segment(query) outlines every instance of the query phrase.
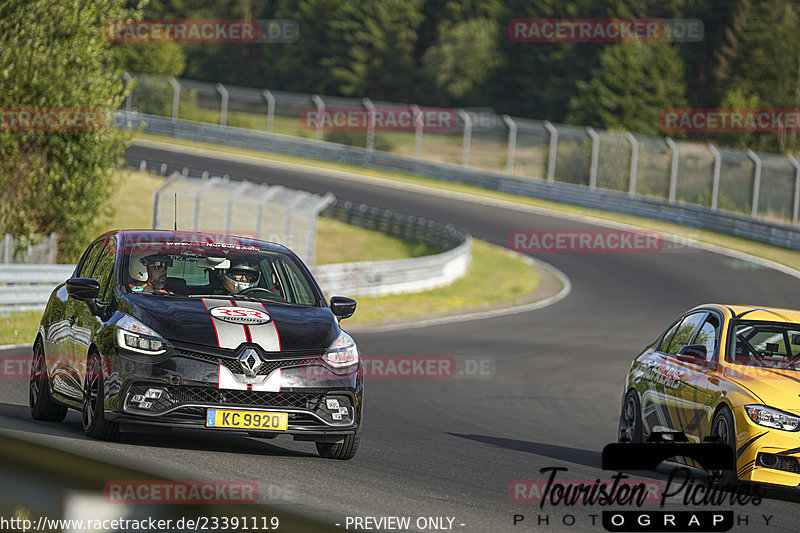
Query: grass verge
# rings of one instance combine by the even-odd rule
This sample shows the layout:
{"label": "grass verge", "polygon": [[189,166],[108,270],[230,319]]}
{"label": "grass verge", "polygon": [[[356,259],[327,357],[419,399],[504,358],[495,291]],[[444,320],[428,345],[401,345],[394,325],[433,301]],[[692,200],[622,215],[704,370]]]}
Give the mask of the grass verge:
{"label": "grass verge", "polygon": [[530,295],[539,285],[540,280],[520,257],[509,253],[501,248],[473,238],[473,251],[471,264],[467,273],[450,285],[425,292],[377,297],[357,297],[358,306],[355,315],[344,323],[344,327],[377,323],[389,319],[400,321],[417,317],[495,307],[500,305],[511,306],[528,301]]}

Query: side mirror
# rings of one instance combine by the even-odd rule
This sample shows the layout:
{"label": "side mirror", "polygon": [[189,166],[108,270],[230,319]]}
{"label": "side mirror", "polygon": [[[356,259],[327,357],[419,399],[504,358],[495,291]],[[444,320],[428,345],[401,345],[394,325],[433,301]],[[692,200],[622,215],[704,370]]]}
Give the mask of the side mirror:
{"label": "side mirror", "polygon": [[682,361],[699,364],[705,364],[707,355],[707,349],[705,345],[685,345],[680,348],[677,354],[677,358]]}
{"label": "side mirror", "polygon": [[350,298],[338,296],[335,296],[330,298],[330,308],[333,314],[340,320],[342,320],[350,317],[355,313],[357,302]]}
{"label": "side mirror", "polygon": [[69,296],[78,300],[86,301],[87,300],[94,300],[98,297],[100,290],[100,285],[97,280],[90,278],[72,278],[66,281],[66,286]]}

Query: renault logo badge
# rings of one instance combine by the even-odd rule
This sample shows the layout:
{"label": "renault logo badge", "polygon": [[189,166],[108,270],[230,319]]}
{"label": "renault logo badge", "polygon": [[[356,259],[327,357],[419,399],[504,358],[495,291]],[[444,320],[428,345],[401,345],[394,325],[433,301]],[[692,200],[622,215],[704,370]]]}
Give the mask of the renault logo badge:
{"label": "renault logo badge", "polygon": [[263,361],[255,350],[247,348],[240,357],[239,360],[245,376],[252,378],[256,376],[260,367],[263,365]]}

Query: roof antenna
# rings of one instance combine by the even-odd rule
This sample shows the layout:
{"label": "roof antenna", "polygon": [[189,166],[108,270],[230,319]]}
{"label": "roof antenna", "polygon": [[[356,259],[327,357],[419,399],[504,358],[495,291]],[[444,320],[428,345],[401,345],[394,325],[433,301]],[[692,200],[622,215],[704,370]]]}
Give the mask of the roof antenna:
{"label": "roof antenna", "polygon": [[177,194],[175,191],[174,196],[174,231],[177,231]]}

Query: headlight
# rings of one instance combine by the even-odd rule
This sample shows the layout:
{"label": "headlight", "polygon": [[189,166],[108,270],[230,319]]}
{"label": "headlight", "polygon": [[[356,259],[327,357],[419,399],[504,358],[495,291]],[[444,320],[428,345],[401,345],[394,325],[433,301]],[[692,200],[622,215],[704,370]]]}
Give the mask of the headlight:
{"label": "headlight", "polygon": [[128,350],[149,355],[158,355],[164,353],[171,347],[167,341],[157,333],[147,326],[127,314],[115,324],[116,335],[116,342],[118,347]]}
{"label": "headlight", "polygon": [[325,353],[323,357],[324,361],[334,368],[341,368],[357,364],[359,360],[359,352],[357,346],[351,337],[346,333],[342,331],[336,340],[332,344]]}
{"label": "headlight", "polygon": [[768,427],[788,431],[797,431],[800,427],[800,417],[783,412],[775,409],[760,405],[746,405],[745,410],[749,418],[757,424]]}

